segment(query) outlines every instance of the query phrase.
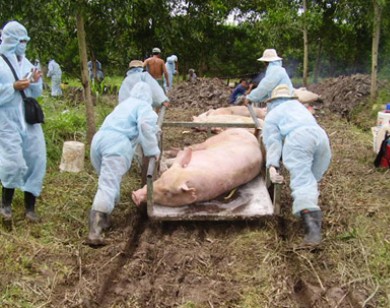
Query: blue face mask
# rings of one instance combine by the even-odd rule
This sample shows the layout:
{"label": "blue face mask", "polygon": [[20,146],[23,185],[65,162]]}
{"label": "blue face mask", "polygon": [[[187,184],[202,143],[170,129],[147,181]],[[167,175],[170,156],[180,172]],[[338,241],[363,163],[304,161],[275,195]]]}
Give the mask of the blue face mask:
{"label": "blue face mask", "polygon": [[20,43],[16,46],[15,53],[17,56],[21,56],[25,55],[26,47],[27,44],[25,43]]}

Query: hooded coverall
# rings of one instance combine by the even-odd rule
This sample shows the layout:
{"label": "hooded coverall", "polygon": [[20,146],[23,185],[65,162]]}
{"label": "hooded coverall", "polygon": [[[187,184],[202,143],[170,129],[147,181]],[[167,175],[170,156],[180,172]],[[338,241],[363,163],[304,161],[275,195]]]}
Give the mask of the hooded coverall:
{"label": "hooded coverall", "polygon": [[136,146],[140,144],[145,155],[151,157],[160,155],[160,151],[156,135],[159,129],[157,123],[157,116],[152,107],[152,91],[147,83],[142,81],[135,84],[130,92],[129,97],[116,106],[116,107],[105,119],[100,129],[93,138],[91,146],[91,160],[94,167],[99,175],[98,186],[98,190],[93,201],[92,210],[104,213],[110,214],[119,200],[122,176],[130,169]]}
{"label": "hooded coverall", "polygon": [[262,102],[268,98],[270,98],[273,90],[276,86],[283,84],[288,85],[292,93],[293,90],[293,86],[289,77],[286,71],[282,66],[282,61],[280,60],[269,62],[264,78],[260,81],[259,85],[248,94],[247,97],[251,102],[258,103]]}
{"label": "hooded coverall", "polygon": [[[2,57],[0,57],[0,178],[3,186],[10,189],[19,188],[25,192],[29,192],[36,197],[40,195],[42,188],[43,181],[46,171],[46,146],[42,129],[41,124],[30,125],[25,121],[23,100],[20,91],[14,89],[15,78],[11,70]],[[2,42],[0,45],[0,53],[6,56],[14,68],[19,79],[23,79],[34,67],[30,61],[26,59],[24,49],[27,47],[20,41],[30,41],[24,26],[15,21],[10,21],[4,28],[2,34]],[[24,90],[27,97],[32,97],[36,98],[42,94],[42,80],[41,78],[36,82],[32,82],[29,87]]]}
{"label": "hooded coverall", "polygon": [[146,82],[150,87],[153,102],[152,106],[155,108],[161,107],[163,102],[169,101],[168,97],[165,94],[163,90],[156,80],[147,72],[143,72],[143,68],[131,68],[127,73],[125,78],[121,85],[119,92],[118,98],[118,102],[120,103],[128,98],[132,89],[137,82],[142,81]]}
{"label": "hooded coverall", "polygon": [[293,214],[299,216],[302,210],[316,211],[320,210],[318,203],[318,183],[326,171],[331,161],[331,151],[328,137],[326,133],[317,123],[314,117],[303,104],[296,100],[286,99],[277,99],[267,104],[267,114],[265,118],[263,129],[263,139],[266,149],[266,165],[268,169],[270,166],[279,167],[279,162],[281,157],[284,165],[290,174],[290,187],[292,191],[293,203]]}
{"label": "hooded coverall", "polygon": [[166,91],[167,92],[171,90],[173,86],[173,76],[177,73],[176,68],[177,57],[175,55],[171,55],[173,56],[168,57],[165,65],[166,65],[167,70],[168,74],[169,84],[171,86],[167,87],[166,84],[166,82],[164,82],[164,84]]}
{"label": "hooded coverall", "polygon": [[52,61],[49,61],[47,77],[51,77],[52,84],[51,87],[51,95],[54,96],[61,96],[62,94],[61,83],[62,71],[59,64],[54,60],[50,60]]}

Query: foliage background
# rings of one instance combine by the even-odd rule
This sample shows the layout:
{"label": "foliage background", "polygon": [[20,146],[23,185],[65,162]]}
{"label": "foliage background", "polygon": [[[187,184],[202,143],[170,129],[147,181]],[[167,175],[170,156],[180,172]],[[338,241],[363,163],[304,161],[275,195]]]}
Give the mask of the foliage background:
{"label": "foliage background", "polygon": [[[149,56],[152,48],[157,46],[162,49],[164,58],[172,54],[178,55],[180,66],[179,71],[184,76],[190,68],[195,68],[199,75],[223,77],[255,76],[262,67],[255,62],[265,48],[275,48],[284,59],[284,64],[293,78],[302,76],[303,49],[302,26],[302,0],[260,0],[248,1],[226,0],[187,1],[177,0],[164,1],[158,0],[81,0],[75,1],[11,0],[0,2],[0,27],[10,20],[17,20],[26,26],[32,39],[27,53],[31,59],[39,58],[44,65],[53,57],[60,63],[67,76],[79,77],[80,71],[75,16],[78,11],[84,15],[88,50],[88,56],[92,59],[98,59],[103,65],[106,75],[124,75],[129,61],[136,58],[143,59]],[[370,73],[371,52],[372,2],[361,0],[314,0],[307,2],[308,11],[306,15],[309,33],[309,77],[321,78],[337,76],[343,74]],[[379,75],[386,78],[389,74],[390,48],[389,20],[383,17],[379,56]],[[390,8],[387,0],[381,0],[383,7],[383,16],[388,16]]]}

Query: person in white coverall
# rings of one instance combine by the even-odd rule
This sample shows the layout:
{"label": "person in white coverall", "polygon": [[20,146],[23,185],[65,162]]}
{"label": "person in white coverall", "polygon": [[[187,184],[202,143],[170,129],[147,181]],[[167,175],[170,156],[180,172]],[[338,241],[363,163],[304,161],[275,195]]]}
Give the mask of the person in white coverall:
{"label": "person in white coverall", "polygon": [[98,189],[93,201],[92,207],[89,217],[89,227],[88,244],[93,245],[104,245],[104,241],[102,237],[101,233],[108,225],[108,219],[116,204],[119,200],[122,176],[130,169],[136,146],[140,144],[143,150],[145,156],[158,158],[160,154],[160,150],[158,146],[157,133],[159,129],[157,122],[158,117],[152,107],[152,92],[150,87],[146,82],[140,81],[134,85],[130,93],[129,97],[117,105],[113,111],[107,116],[98,132],[94,135],[91,145],[91,160],[92,164],[99,175],[98,185]]}
{"label": "person in white coverall", "polygon": [[175,76],[178,72],[178,59],[176,55],[172,55],[168,57],[167,56],[166,62],[165,64],[167,69],[169,82],[169,87],[165,84],[168,84],[166,82],[164,83],[167,94],[172,88],[173,86],[174,74]]}
{"label": "person in white coverall", "polygon": [[153,104],[152,105],[153,107],[158,109],[163,105],[167,107],[169,106],[169,99],[165,94],[163,90],[156,80],[146,71],[144,71],[143,62],[139,60],[132,60],[129,64],[129,70],[127,71],[126,76],[120,87],[118,97],[118,102],[120,103],[128,98],[131,91],[134,86],[137,82],[142,81],[146,82],[151,88]]}
{"label": "person in white coverall", "polygon": [[[137,82],[142,81],[146,82],[150,86],[152,93],[152,101],[153,99],[152,107],[158,112],[161,106],[169,107],[169,100],[164,91],[156,80],[148,72],[144,70],[144,63],[139,60],[132,60],[129,64],[129,68],[119,90],[118,101],[120,103],[128,98],[131,91],[134,86]],[[142,168],[143,160],[143,156],[142,149],[138,144],[134,158],[134,159],[140,168]]]}
{"label": "person in white coverall", "polygon": [[267,102],[267,111],[262,132],[266,151],[266,166],[269,170],[271,181],[275,183],[281,183],[284,179],[279,173],[280,159],[290,174],[290,187],[292,191],[293,203],[292,213],[302,219],[305,230],[304,244],[319,244],[321,240],[321,234],[322,212],[318,205],[318,199],[319,195],[318,184],[327,170],[331,160],[331,149],[327,134],[317,123],[315,119],[308,109],[293,96],[289,85],[278,85],[273,91],[270,98]]}
{"label": "person in white coverall", "polygon": [[282,66],[282,59],[277,54],[275,49],[267,49],[263,52],[263,56],[257,60],[263,62],[267,67],[265,75],[256,88],[251,91],[244,101],[244,104],[247,105],[249,101],[256,104],[262,102],[267,99],[271,97],[271,93],[275,87],[281,84],[287,85],[293,92],[293,86],[291,81],[286,71]]}
{"label": "person in white coverall", "polygon": [[48,71],[47,76],[51,78],[51,94],[53,97],[60,96],[62,95],[61,82],[62,75],[62,71],[59,64],[53,59],[49,61],[48,67]]}
{"label": "person in white coverall", "polygon": [[[21,189],[24,193],[26,216],[28,220],[35,222],[39,220],[35,212],[36,197],[40,195],[46,170],[46,145],[41,124],[29,124],[25,121],[24,106],[20,90],[23,90],[27,97],[39,97],[42,92],[42,82],[41,73],[25,56],[27,43],[30,39],[24,26],[15,21],[11,21],[3,28],[0,47],[0,54],[6,57],[14,69],[19,79],[17,82],[10,68],[4,59],[0,56],[0,177],[2,185],[2,203],[0,209],[1,216],[6,220],[12,220],[12,210],[11,206],[14,194],[15,188]],[[25,76],[30,72],[34,73],[29,79]]]}

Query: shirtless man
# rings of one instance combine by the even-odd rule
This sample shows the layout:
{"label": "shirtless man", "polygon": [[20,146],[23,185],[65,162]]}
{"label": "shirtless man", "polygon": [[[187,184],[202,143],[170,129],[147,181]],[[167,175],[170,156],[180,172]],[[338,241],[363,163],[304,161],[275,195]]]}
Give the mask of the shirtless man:
{"label": "shirtless man", "polygon": [[144,66],[149,73],[154,77],[159,84],[164,90],[165,91],[164,87],[164,83],[163,76],[164,75],[166,82],[167,87],[169,88],[170,84],[169,85],[168,73],[165,64],[164,59],[163,61],[160,57],[161,51],[159,48],[153,48],[152,52],[153,56],[149,58],[144,61]]}

